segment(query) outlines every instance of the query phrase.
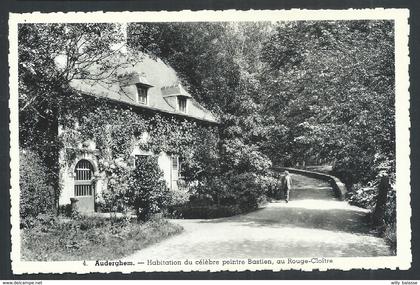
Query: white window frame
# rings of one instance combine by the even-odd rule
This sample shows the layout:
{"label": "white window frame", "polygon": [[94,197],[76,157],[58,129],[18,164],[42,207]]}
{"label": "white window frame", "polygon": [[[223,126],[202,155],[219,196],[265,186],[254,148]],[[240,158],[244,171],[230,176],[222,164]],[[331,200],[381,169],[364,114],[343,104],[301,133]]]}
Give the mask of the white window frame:
{"label": "white window frame", "polygon": [[[137,94],[137,98],[136,96],[137,102],[138,104],[147,105],[148,105],[149,102],[148,89],[147,87],[140,84],[136,84]],[[142,96],[141,97],[143,90],[145,94],[144,95],[146,96]],[[140,101],[140,98],[144,98],[144,101]]]}

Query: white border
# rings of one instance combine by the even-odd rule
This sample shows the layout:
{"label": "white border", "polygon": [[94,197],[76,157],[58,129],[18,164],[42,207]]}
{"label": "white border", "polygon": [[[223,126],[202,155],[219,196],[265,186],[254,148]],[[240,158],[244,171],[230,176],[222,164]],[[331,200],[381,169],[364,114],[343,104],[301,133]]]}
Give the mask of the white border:
{"label": "white border", "polygon": [[[216,271],[271,270],[275,271],[292,269],[307,270],[317,269],[321,270],[334,269],[348,270],[353,269],[409,269],[412,261],[411,248],[411,234],[410,219],[411,215],[410,198],[410,164],[409,129],[410,125],[409,112],[409,80],[408,67],[409,63],[408,42],[409,28],[408,21],[409,13],[408,9],[379,9],[319,10],[256,10],[242,11],[228,10],[224,11],[134,12],[96,12],[82,13],[78,12],[62,13],[39,13],[9,14],[9,36],[10,50],[9,54],[10,76],[10,98],[9,102],[10,114],[11,199],[12,247],[11,257],[13,273],[54,273],[75,272],[79,273],[100,272],[122,272],[126,273],[142,271]],[[196,265],[180,268],[138,265],[133,267],[94,267],[94,262],[88,262],[88,266],[84,266],[81,262],[26,262],[20,260],[19,199],[18,101],[17,38],[17,23],[55,23],[120,22],[162,22],[183,21],[188,22],[203,21],[276,21],[311,20],[374,20],[376,19],[386,19],[395,21],[396,120],[397,196],[397,255],[388,257],[340,258],[333,258],[333,264],[282,265],[281,267],[272,267],[261,265],[252,265],[224,267],[209,267]]]}

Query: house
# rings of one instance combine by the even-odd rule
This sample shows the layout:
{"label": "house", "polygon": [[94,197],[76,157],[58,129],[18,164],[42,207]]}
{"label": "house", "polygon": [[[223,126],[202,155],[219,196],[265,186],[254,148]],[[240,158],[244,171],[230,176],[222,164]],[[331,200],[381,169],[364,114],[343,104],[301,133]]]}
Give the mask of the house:
{"label": "house", "polygon": [[[211,113],[200,105],[182,86],[174,70],[160,60],[155,60],[146,56],[142,61],[133,67],[127,67],[118,71],[114,81],[105,83],[86,79],[71,80],[70,86],[77,92],[86,96],[92,96],[108,102],[127,106],[138,114],[158,114],[180,120],[190,120],[203,125],[213,126],[217,125],[217,120]],[[94,212],[96,201],[107,188],[108,178],[106,174],[99,166],[101,158],[94,137],[92,140],[80,141],[76,147],[75,156],[70,159],[63,154],[69,146],[65,146],[60,153],[60,180],[61,189],[59,201],[60,206],[69,204],[76,199],[79,211],[84,212]],[[130,156],[134,159],[136,156],[147,155],[156,155],[158,159],[158,164],[163,173],[168,188],[174,191],[178,191],[178,185],[180,174],[180,158],[167,152],[153,153],[149,150],[142,149],[143,143],[148,141],[150,135],[145,131],[134,145]],[[59,135],[69,130],[59,127]]]}

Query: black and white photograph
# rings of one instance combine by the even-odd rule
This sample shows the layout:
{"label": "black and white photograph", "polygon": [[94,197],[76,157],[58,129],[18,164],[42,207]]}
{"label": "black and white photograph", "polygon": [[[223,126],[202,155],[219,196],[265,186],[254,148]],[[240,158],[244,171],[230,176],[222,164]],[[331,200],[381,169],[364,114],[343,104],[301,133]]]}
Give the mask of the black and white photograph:
{"label": "black and white photograph", "polygon": [[17,273],[192,271],[301,270],[410,268],[410,195],[408,59],[407,10],[379,10],[344,11],[340,13],[259,12],[192,12],[60,14],[11,14],[9,37],[10,44],[11,178],[12,268]]}

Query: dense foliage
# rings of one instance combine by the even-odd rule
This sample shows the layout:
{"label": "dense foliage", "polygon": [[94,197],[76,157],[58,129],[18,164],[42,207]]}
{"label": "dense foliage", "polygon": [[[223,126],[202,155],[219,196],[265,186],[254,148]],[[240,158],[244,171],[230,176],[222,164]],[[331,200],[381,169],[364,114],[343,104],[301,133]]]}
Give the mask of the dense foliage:
{"label": "dense foliage", "polygon": [[[72,79],[83,78],[91,78],[97,80],[110,80],[110,76],[116,68],[121,67],[115,60],[120,53],[121,49],[117,44],[121,42],[122,35],[118,24],[109,24],[96,23],[92,24],[20,24],[18,31],[19,111],[19,143],[22,148],[31,149],[38,153],[47,166],[47,172],[50,183],[54,188],[58,188],[58,154],[60,147],[57,137],[59,108],[67,104],[66,100],[71,99],[74,95],[68,84]],[[100,63],[104,68],[93,68]]]}
{"label": "dense foliage", "polygon": [[[39,155],[40,161],[45,167],[46,182],[53,188],[55,193],[53,202],[57,207],[59,194],[59,151],[63,145],[58,136],[58,121],[61,108],[80,99],[70,88],[69,83],[72,79],[88,78],[101,81],[111,80],[113,72],[122,65],[115,60],[121,55],[121,40],[123,35],[118,24],[91,23],[93,24],[20,24],[18,28],[19,116],[19,142],[21,149],[30,150]],[[96,68],[99,63],[104,68]]]}
{"label": "dense foliage", "polygon": [[[272,164],[291,166],[322,163],[334,164],[333,173],[341,178],[350,189],[358,189],[368,183],[373,183],[379,170],[386,168],[393,182],[395,170],[394,43],[393,22],[387,21],[307,21],[279,23],[204,23],[134,24],[129,26],[129,45],[144,52],[158,56],[175,68],[191,91],[201,103],[220,116],[220,173],[210,179],[217,190],[213,192],[203,191],[218,203],[236,201],[254,208],[257,199],[277,186],[275,179],[269,175],[268,170]],[[363,191],[359,199],[375,204],[376,194],[368,195]],[[390,204],[388,216],[395,215],[395,208]]]}
{"label": "dense foliage", "polygon": [[272,111],[278,123],[285,126],[286,131],[272,146],[281,151],[274,153],[276,159],[290,165],[298,163],[324,160],[335,163],[335,172],[350,187],[355,183],[361,182],[365,183],[374,178],[378,172],[376,168],[382,163],[388,163],[392,173],[395,156],[394,79],[393,23],[386,21],[340,21],[330,22],[318,21],[316,22],[295,22],[279,25],[262,50],[262,60],[268,64],[263,74],[267,80],[266,91],[270,96],[267,101],[267,110]]}
{"label": "dense foliage", "polygon": [[[377,176],[381,169],[387,171],[391,184],[395,184],[395,121],[394,30],[393,23],[389,21],[305,21],[279,24],[264,45],[260,57],[265,64],[262,74],[265,79],[264,92],[269,95],[266,102],[266,111],[271,112],[280,126],[278,135],[267,144],[267,149],[276,163],[294,166],[309,163],[329,163],[333,165],[332,173],[340,178],[350,190],[349,199],[351,203],[372,209],[376,205],[378,189]],[[385,221],[387,225],[386,234],[391,242],[395,244],[395,189],[388,192],[388,201],[386,206]]]}
{"label": "dense foliage", "polygon": [[[377,200],[379,184],[380,180],[378,176],[367,185],[358,184],[354,186],[354,190],[348,193],[348,197],[347,198],[350,204],[369,209],[373,212],[375,209]],[[381,234],[385,237],[390,244],[392,249],[396,252],[396,226],[397,222],[396,213],[396,194],[395,183],[392,187],[391,191],[388,191],[385,208],[385,214],[383,218],[384,224],[385,222],[385,227],[379,229]]]}
{"label": "dense foliage", "polygon": [[[200,103],[218,116],[220,123],[217,129],[209,129],[193,122],[155,115],[141,115],[128,108],[97,102],[93,99],[79,98],[71,92],[67,82],[73,78],[88,78],[100,81],[110,80],[118,62],[122,35],[120,25],[106,24],[21,25],[19,32],[19,51],[21,146],[36,150],[54,173],[57,168],[54,155],[61,146],[94,139],[100,152],[100,168],[111,177],[109,201],[113,208],[129,204],[125,195],[131,191],[126,169],[130,167],[130,152],[145,131],[151,137],[140,146],[155,153],[163,151],[184,157],[183,175],[191,190],[195,201],[201,200],[213,205],[237,205],[245,210],[255,208],[264,196],[279,184],[269,170],[273,164],[293,166],[298,164],[327,162],[334,164],[334,171],[350,188],[373,181],[380,168],[387,168],[391,177],[395,170],[394,41],[393,23],[388,21],[302,21],[274,23],[134,23],[127,26],[127,48],[131,54],[145,53],[162,59],[176,70],[183,84]],[[79,129],[66,137],[57,138],[56,130],[59,107],[63,125],[73,128],[75,121],[79,122]],[[74,151],[68,150],[69,159],[75,155]]]}
{"label": "dense foliage", "polygon": [[250,24],[246,23],[231,24],[227,23],[193,23],[149,24],[137,23],[129,26],[129,43],[130,47],[159,57],[168,63],[177,71],[183,82],[198,101],[219,116],[219,131],[220,147],[217,155],[213,155],[206,170],[204,179],[194,189],[195,204],[199,199],[220,205],[239,205],[242,210],[255,209],[262,198],[274,183],[274,178],[269,176],[269,170],[272,164],[267,154],[263,153],[262,147],[274,127],[267,123],[268,118],[262,114],[263,102],[260,97],[261,82],[258,76],[261,61],[255,56],[259,51],[262,42],[269,29],[269,23]]}
{"label": "dense foliage", "polygon": [[136,211],[137,217],[140,220],[145,221],[151,218],[155,214],[159,213],[166,209],[170,201],[170,193],[163,178],[163,174],[158,165],[156,157],[150,156],[141,156],[136,159],[136,167],[133,173],[133,178],[127,196],[128,204],[133,206]]}
{"label": "dense foliage", "polygon": [[29,227],[33,226],[36,217],[40,214],[47,214],[53,212],[54,208],[54,188],[48,184],[48,172],[47,168],[37,154],[31,151],[20,151],[20,177],[19,181],[20,189],[20,201],[19,208],[21,220],[21,226],[25,227]]}
{"label": "dense foliage", "polygon": [[[99,197],[101,211],[118,211],[127,212],[134,208],[141,220],[148,218],[151,214],[164,209],[171,199],[168,195],[162,179],[162,174],[156,167],[155,156],[162,152],[181,157],[182,161],[183,177],[186,184],[193,183],[203,185],[210,178],[211,172],[206,170],[212,167],[212,158],[217,152],[218,143],[217,128],[212,125],[201,124],[191,120],[175,118],[152,112],[137,111],[122,104],[107,103],[97,98],[85,96],[75,103],[67,105],[62,114],[60,122],[65,131],[60,135],[60,143],[66,147],[66,163],[73,161],[77,155],[79,142],[94,141],[97,151],[99,170],[105,173],[107,178],[107,188]],[[132,153],[137,146],[147,153],[148,151],[151,156],[135,163]]]}

